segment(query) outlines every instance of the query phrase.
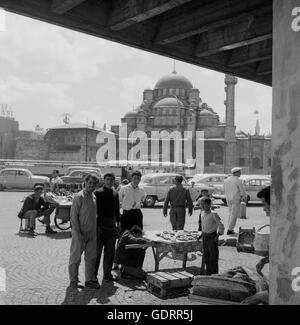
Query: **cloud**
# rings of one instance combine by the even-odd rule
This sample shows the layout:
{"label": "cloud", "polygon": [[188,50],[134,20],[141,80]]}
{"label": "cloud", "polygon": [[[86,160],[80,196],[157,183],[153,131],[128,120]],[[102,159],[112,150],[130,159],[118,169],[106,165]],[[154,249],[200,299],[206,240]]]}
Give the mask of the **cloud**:
{"label": "cloud", "polygon": [[144,89],[153,87],[155,83],[155,80],[151,77],[147,75],[138,73],[131,76],[126,77],[121,80],[121,86],[122,88],[120,93],[120,97],[125,100],[125,105],[127,104],[129,109],[131,104],[135,104],[135,106],[141,104],[143,100],[142,96],[143,92]]}
{"label": "cloud", "polygon": [[4,10],[0,8],[0,32],[5,32],[6,30],[6,17],[5,12]]}
{"label": "cloud", "polygon": [[39,82],[25,82],[15,77],[9,77],[5,82],[0,80],[0,103],[7,103],[11,106],[17,120],[22,120],[22,128],[32,128],[32,125],[39,124],[43,127],[47,128],[50,124],[55,125],[60,124],[59,122],[62,113],[70,111],[72,112],[75,106],[75,104],[71,96],[69,96],[67,86],[63,84],[55,84]]}
{"label": "cloud", "polygon": [[101,68],[107,64],[112,63],[117,64],[138,56],[146,60],[149,60],[149,54],[145,52],[137,50],[98,38],[89,36],[76,32],[28,18],[12,14],[8,14],[7,31],[0,34],[1,47],[0,60],[1,66],[8,66],[7,75],[16,74],[23,79],[31,80],[36,79],[55,82],[80,82],[87,79],[96,77],[101,74]]}

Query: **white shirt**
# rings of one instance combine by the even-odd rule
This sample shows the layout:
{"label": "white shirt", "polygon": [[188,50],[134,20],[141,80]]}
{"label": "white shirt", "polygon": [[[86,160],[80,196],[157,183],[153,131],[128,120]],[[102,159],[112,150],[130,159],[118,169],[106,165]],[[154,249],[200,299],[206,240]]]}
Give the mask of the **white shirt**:
{"label": "white shirt", "polygon": [[241,196],[244,198],[246,198],[246,194],[242,181],[239,177],[235,176],[230,176],[229,178],[224,181],[224,190],[227,202],[228,201],[232,201],[236,200],[236,201],[240,200]]}
{"label": "white shirt", "polygon": [[51,183],[54,184],[62,184],[63,182],[63,181],[59,176],[55,176],[57,177],[51,179]]}
{"label": "white shirt", "polygon": [[144,201],[145,197],[146,197],[146,193],[143,188],[138,186],[139,187],[134,188],[131,183],[125,186],[122,186],[119,192],[119,200],[122,206],[123,210],[140,209],[141,207],[141,202]]}
{"label": "white shirt", "polygon": [[201,224],[202,232],[205,233],[209,234],[214,232],[216,231],[220,234],[222,235],[224,232],[224,226],[218,214],[210,211],[211,212],[204,212],[201,216]]}

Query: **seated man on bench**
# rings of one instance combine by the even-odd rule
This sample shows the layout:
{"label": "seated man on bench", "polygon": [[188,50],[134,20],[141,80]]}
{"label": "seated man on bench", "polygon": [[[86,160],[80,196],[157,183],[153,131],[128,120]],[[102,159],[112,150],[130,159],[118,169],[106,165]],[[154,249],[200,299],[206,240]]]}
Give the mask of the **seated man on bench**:
{"label": "seated man on bench", "polygon": [[44,200],[42,196],[44,189],[44,185],[36,185],[34,188],[34,193],[26,197],[22,207],[18,215],[19,218],[24,219],[29,219],[29,229],[28,234],[32,236],[36,236],[38,234],[34,231],[35,229],[35,219],[44,216],[44,222],[46,226],[46,234],[55,234],[56,232],[50,226],[50,216],[55,209],[55,205],[51,205]]}
{"label": "seated man on bench", "polygon": [[121,271],[124,278],[129,277],[143,279],[145,278],[145,273],[142,268],[145,256],[145,248],[126,248],[126,245],[133,244],[144,244],[148,241],[142,238],[142,231],[139,226],[135,225],[130,230],[126,230],[121,237],[118,244],[116,252],[116,257],[117,263],[122,265]]}

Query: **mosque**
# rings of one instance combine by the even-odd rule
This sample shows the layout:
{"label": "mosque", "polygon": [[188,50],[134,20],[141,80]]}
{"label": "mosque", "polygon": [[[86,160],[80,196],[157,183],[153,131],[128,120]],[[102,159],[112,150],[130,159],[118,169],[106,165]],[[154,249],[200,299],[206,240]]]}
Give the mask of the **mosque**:
{"label": "mosque", "polygon": [[[193,83],[184,76],[177,73],[175,69],[172,73],[163,77],[158,80],[153,89],[145,89],[143,93],[143,102],[135,109],[126,113],[121,120],[122,123],[127,123],[128,134],[133,131],[141,130],[149,134],[153,131],[159,131],[166,130],[170,132],[177,130],[183,133],[185,131],[193,131],[194,135],[198,131],[204,131],[204,169],[201,170],[195,166],[197,172],[213,173],[228,173],[233,166],[238,166],[243,167],[244,173],[257,174],[269,174],[271,165],[271,135],[261,135],[258,120],[257,122],[254,134],[250,135],[242,131],[237,132],[235,122],[235,87],[238,81],[236,77],[229,75],[225,75],[225,121],[221,122],[218,114],[206,103],[202,101],[199,89],[193,87]],[[111,131],[118,134],[118,126],[111,126]]]}

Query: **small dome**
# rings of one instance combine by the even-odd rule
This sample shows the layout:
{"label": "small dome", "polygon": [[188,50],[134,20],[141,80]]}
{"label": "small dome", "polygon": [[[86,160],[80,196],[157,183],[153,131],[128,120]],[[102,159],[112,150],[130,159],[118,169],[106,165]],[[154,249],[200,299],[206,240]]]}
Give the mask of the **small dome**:
{"label": "small dome", "polygon": [[214,117],[214,113],[206,109],[203,109],[200,113],[201,116],[210,116]]}
{"label": "small dome", "polygon": [[138,115],[147,115],[145,111],[141,109],[140,108],[137,112]]}
{"label": "small dome", "polygon": [[192,89],[193,87],[192,83],[185,77],[181,75],[177,74],[174,70],[174,72],[168,75],[164,76],[160,79],[159,79],[154,88],[155,89]]}
{"label": "small dome", "polygon": [[182,107],[184,106],[182,102],[181,101],[176,99],[177,98],[170,97],[166,97],[168,98],[164,98],[157,102],[154,106],[154,108],[169,107],[178,107],[178,105]]}
{"label": "small dome", "polygon": [[137,116],[137,112],[135,111],[130,111],[126,113],[124,117],[125,118],[136,118]]}

